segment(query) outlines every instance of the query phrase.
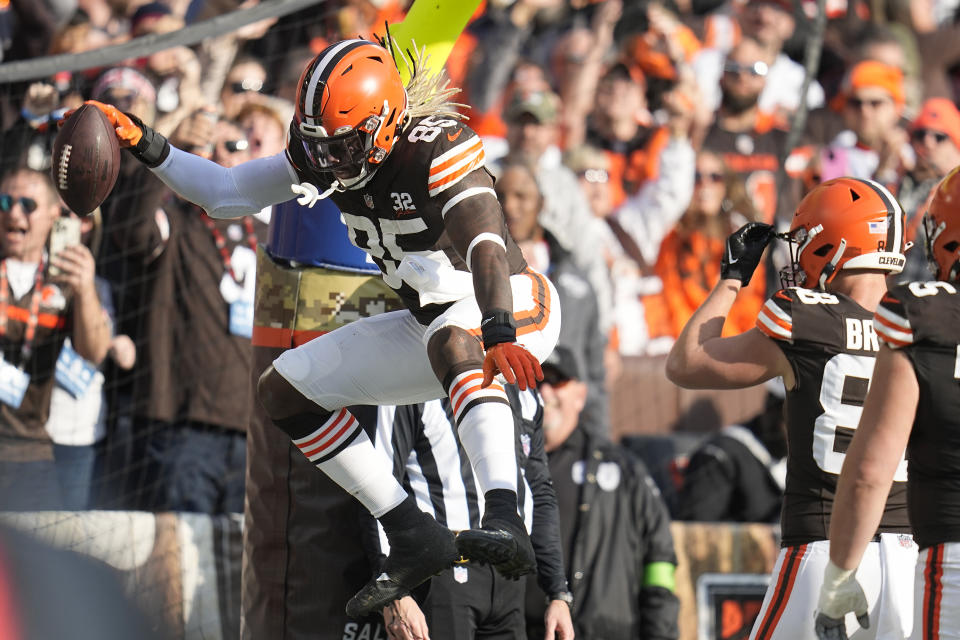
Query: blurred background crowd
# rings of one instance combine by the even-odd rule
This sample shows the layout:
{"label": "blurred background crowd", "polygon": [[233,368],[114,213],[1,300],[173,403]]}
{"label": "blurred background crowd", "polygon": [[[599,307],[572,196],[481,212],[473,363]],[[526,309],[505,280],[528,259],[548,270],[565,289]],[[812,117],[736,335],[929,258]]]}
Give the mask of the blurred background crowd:
{"label": "blurred background crowd", "polygon": [[[574,352],[588,390],[580,425],[593,435],[610,435],[609,413],[625,363],[663,355],[716,281],[726,235],[750,220],[785,226],[806,190],[820,181],[847,174],[884,183],[901,199],[914,245],[903,278],[925,278],[920,218],[933,186],[960,161],[960,114],[955,103],[960,85],[960,4],[955,0],[826,0],[826,31],[815,33],[815,0],[488,0],[480,5],[445,66],[473,127],[482,137],[509,227],[531,265],[555,280],[565,314],[561,343]],[[102,362],[93,362],[81,388],[70,388],[51,362],[30,365],[43,388],[0,423],[0,480],[9,487],[60,478],[47,504],[32,498],[9,508],[128,508],[216,513],[242,511],[246,432],[252,416],[250,325],[241,303],[253,304],[256,246],[267,237],[271,210],[242,221],[210,220],[125,156],[115,191],[94,215],[83,220],[83,239],[96,265],[94,285],[111,338]],[[99,67],[0,85],[0,213],[3,257],[28,263],[23,238],[44,244],[56,217],[70,217],[46,182],[57,121],[66,110],[94,98],[135,114],[179,146],[226,166],[284,151],[299,75],[309,59],[338,38],[382,35],[385,24],[401,20],[408,4],[402,0],[334,0],[208,39]],[[665,454],[648,461],[674,516],[691,519],[776,521],[784,446],[779,418],[783,392],[772,385],[757,419],[676,445],[690,456]],[[254,0],[0,0],[0,55],[3,63],[94,51],[142,36],[170,33],[212,17],[257,5]],[[729,335],[751,328],[765,297],[775,290],[785,256],[775,253],[741,295],[724,328]],[[18,363],[20,345],[0,331],[6,360]],[[805,48],[823,37],[813,67]],[[203,460],[204,474],[188,473],[190,459]],[[73,343],[87,341],[74,323]],[[48,224],[37,212],[52,204]]]}
{"label": "blurred background crowd", "polygon": [[[542,418],[550,469],[557,475],[564,537],[592,504],[596,512],[642,498],[647,515],[623,525],[664,541],[662,560],[671,564],[669,520],[775,523],[784,484],[783,386],[775,382],[754,390],[737,415],[682,394],[663,377],[662,357],[716,282],[726,236],[749,220],[786,227],[802,195],[818,182],[845,175],[877,180],[896,194],[906,213],[910,249],[902,279],[927,279],[920,221],[934,186],[960,159],[960,0],[820,0],[774,0],[487,0],[480,3],[445,66],[470,126],[481,134],[509,229],[530,264],[554,280],[564,310],[558,362],[545,365]],[[108,47],[144,37],[143,44],[260,4],[255,0],[0,0],[0,78],[6,64],[91,55],[85,69],[42,74],[0,86],[0,510],[130,510],[227,514],[244,512],[245,491],[254,492],[264,518],[245,523],[255,578],[264,582],[275,564],[259,528],[288,506],[269,487],[290,446],[266,421],[252,388],[262,362],[253,345],[255,292],[258,307],[284,297],[283,283],[256,271],[276,232],[277,208],[240,220],[214,220],[173,193],[127,153],[114,191],[91,216],[80,219],[59,200],[51,176],[51,153],[59,119],[88,98],[108,102],[135,115],[184,149],[226,166],[283,152],[300,74],[311,57],[341,38],[384,36],[385,25],[401,22],[411,2],[404,0],[331,0],[147,54],[111,55]],[[752,328],[764,299],[779,287],[779,270],[789,257],[774,249],[728,315],[726,335]],[[348,319],[397,307],[385,289],[363,288],[358,298],[341,295],[332,283],[326,296],[299,299],[309,315]],[[333,503],[293,506],[301,498],[339,491],[291,481],[287,525],[333,537],[342,520],[321,520]],[[82,246],[57,255],[44,249],[68,226],[79,226]],[[599,473],[567,477],[584,459],[594,458],[623,484]],[[675,637],[675,616],[658,604],[668,631],[647,637]],[[274,448],[247,468],[248,432],[251,447]],[[567,554],[568,580],[579,598],[578,568]],[[294,271],[303,266],[271,254],[275,262]],[[582,504],[585,482],[601,492]],[[282,443],[266,447],[262,434],[274,434]],[[245,575],[245,599],[255,589]]]}

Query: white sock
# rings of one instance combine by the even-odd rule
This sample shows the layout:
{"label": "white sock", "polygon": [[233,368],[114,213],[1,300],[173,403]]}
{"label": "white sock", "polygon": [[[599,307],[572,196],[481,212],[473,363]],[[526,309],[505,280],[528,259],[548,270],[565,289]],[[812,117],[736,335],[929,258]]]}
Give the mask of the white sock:
{"label": "white sock", "polygon": [[450,385],[450,396],[461,442],[469,458],[482,493],[495,489],[507,489],[516,492],[518,469],[516,459],[515,430],[513,414],[502,386],[496,382],[481,390],[482,370],[471,370],[456,376]]}
{"label": "white sock", "polygon": [[[377,518],[406,500],[407,494],[392,474],[393,463],[383,453],[376,450],[355,418],[344,408],[333,414],[328,420],[310,435],[293,440],[307,458],[341,487],[355,497]],[[336,451],[346,443],[342,450]]]}

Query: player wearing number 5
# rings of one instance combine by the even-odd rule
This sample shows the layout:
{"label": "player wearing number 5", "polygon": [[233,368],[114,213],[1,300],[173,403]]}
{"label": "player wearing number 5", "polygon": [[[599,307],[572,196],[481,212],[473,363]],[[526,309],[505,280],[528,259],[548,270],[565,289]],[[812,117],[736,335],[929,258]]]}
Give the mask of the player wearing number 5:
{"label": "player wearing number 5", "polygon": [[[547,279],[529,269],[506,228],[479,137],[459,120],[444,80],[423,73],[423,60],[405,87],[390,52],[364,40],[346,40],[329,46],[310,62],[302,74],[286,152],[226,169],[173,147],[160,135],[113,107],[96,103],[112,121],[123,144],[181,196],[202,206],[213,217],[238,217],[299,195],[303,205],[329,196],[339,208],[353,243],[366,250],[408,309],[362,319],[282,354],[260,379],[260,399],[276,425],[287,433],[306,457],[362,503],[383,525],[391,550],[383,572],[347,604],[348,615],[359,616],[378,611],[461,556],[489,562],[510,577],[534,570],[533,550],[518,511],[513,417],[498,375],[525,390],[542,378],[539,362],[550,354],[558,338],[560,318],[556,292]],[[480,529],[454,534],[417,508],[391,473],[392,463],[376,450],[346,407],[357,404],[410,404],[443,397],[450,396],[459,435],[484,494],[486,509]]]}
{"label": "player wearing number 5", "polygon": [[[927,254],[938,282],[914,282],[896,287],[881,299],[874,321],[881,344],[874,376],[859,427],[849,449],[839,481],[830,532],[830,564],[825,572],[816,625],[820,639],[841,640],[845,614],[865,615],[863,569],[856,570],[872,532],[884,511],[884,500],[899,465],[895,454],[906,446],[909,469],[907,486],[910,520],[921,552],[915,567],[913,640],[930,640],[960,637],[960,600],[957,593],[960,544],[960,517],[957,510],[960,486],[960,293],[960,169],[954,169],[938,186],[924,220],[927,242]],[[871,611],[868,622],[875,622]]]}
{"label": "player wearing number 5", "polygon": [[[667,377],[687,388],[743,388],[780,375],[786,387],[788,454],[785,494],[781,517],[782,547],[751,640],[814,639],[811,622],[823,573],[829,559],[828,536],[833,499],[845,451],[858,423],[879,347],[872,316],[886,290],[885,276],[901,271],[904,263],[903,212],[893,196],[882,186],[869,180],[838,178],[815,187],[797,207],[789,232],[780,236],[789,243],[791,263],[780,275],[785,287],[766,300],[753,329],[733,337],[721,338],[722,324],[741,287],[747,284],[767,244],[776,237],[771,227],[753,222],[729,236],[718,285],[685,326],[667,361]],[[892,489],[860,572],[874,624],[856,638],[904,638],[912,623],[910,568],[917,557],[907,521],[903,461]]]}

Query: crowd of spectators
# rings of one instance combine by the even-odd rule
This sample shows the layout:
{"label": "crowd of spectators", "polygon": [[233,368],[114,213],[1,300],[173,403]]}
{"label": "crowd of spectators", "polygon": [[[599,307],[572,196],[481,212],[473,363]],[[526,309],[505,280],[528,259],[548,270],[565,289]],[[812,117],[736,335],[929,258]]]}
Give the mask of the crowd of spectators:
{"label": "crowd of spectators", "polygon": [[[748,221],[764,221],[785,229],[799,200],[815,183],[842,175],[873,179],[889,187],[904,205],[912,248],[902,279],[928,278],[920,221],[934,185],[960,161],[960,0],[829,0],[818,67],[805,69],[805,46],[814,39],[815,0],[489,0],[481,3],[445,66],[471,125],[481,136],[508,227],[528,263],[554,280],[564,313],[560,343],[542,384],[535,459],[553,475],[564,564],[579,634],[617,628],[623,637],[677,637],[670,519],[776,522],[784,483],[783,388],[770,384],[763,412],[741,425],[728,425],[690,448],[687,469],[661,474],[661,459],[646,467],[609,439],[611,394],[626,358],[662,356],[716,282],[726,236]],[[49,236],[78,220],[58,199],[49,173],[57,120],[89,98],[107,102],[135,115],[180,147],[226,166],[283,152],[301,71],[329,43],[348,37],[375,37],[405,16],[405,0],[330,0],[294,13],[151,54],[0,87],[0,509],[129,509],[232,513],[244,511],[247,432],[256,421],[253,322],[257,254],[268,241],[272,210],[239,220],[212,219],[174,193],[127,153],[114,191],[94,214],[79,220],[80,245],[54,254]],[[143,36],[157,36],[255,4],[254,0],[0,0],[0,63],[88,52]],[[750,328],[788,256],[774,250],[736,302],[723,331],[730,336]],[[540,636],[540,621],[568,595],[543,576],[508,604]],[[599,553],[633,560],[621,571],[602,576],[582,561]],[[529,436],[518,440],[520,457],[529,456]],[[425,408],[406,407],[395,415],[418,415]],[[468,573],[446,575],[452,585]]]}
{"label": "crowd of spectators", "polygon": [[[830,0],[819,65],[807,78],[804,55],[817,5],[813,0],[490,0],[480,5],[446,65],[475,131],[481,133],[507,221],[528,262],[554,279],[565,307],[562,343],[574,352],[588,389],[583,422],[599,436],[608,432],[609,393],[626,357],[662,355],[715,283],[725,236],[748,220],[788,225],[794,207],[810,185],[842,174],[874,179],[890,187],[902,201],[913,243],[903,278],[925,277],[920,218],[932,188],[960,159],[960,114],[954,100],[960,69],[960,30],[956,0]],[[250,333],[257,245],[266,239],[271,210],[245,220],[213,220],[175,195],[133,159],[125,156],[115,191],[86,224],[85,245],[96,262],[96,282],[65,296],[63,323],[76,316],[88,290],[97,290],[103,322],[110,330],[109,348],[86,353],[74,334],[74,355],[91,356],[87,386],[70,388],[56,372],[62,334],[23,384],[45,386],[37,402],[0,427],[2,458],[23,462],[60,461],[91,485],[64,505],[178,510],[242,511],[245,430],[252,416]],[[4,174],[26,167],[36,177],[48,173],[57,118],[86,99],[98,99],[135,114],[179,146],[226,166],[283,151],[300,71],[327,43],[346,37],[383,35],[383,25],[401,20],[408,3],[398,0],[335,0],[204,40],[95,68],[0,86],[0,161]],[[3,62],[92,51],[141,36],[167,33],[256,2],[207,0],[10,0],[0,3],[0,54]],[[730,335],[751,327],[787,256],[775,253],[739,299],[724,329]],[[5,228],[4,259],[23,260],[10,250],[11,238],[39,222],[26,199],[8,189],[0,198]],[[23,372],[20,349],[0,321],[5,361]],[[13,269],[6,278],[28,326],[31,296],[18,294]],[[71,435],[64,416],[84,415],[83,436]]]}

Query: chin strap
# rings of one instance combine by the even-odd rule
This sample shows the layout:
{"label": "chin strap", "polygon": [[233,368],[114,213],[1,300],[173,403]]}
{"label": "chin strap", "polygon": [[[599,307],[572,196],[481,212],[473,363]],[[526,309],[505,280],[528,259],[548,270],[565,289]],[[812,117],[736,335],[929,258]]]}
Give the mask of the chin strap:
{"label": "chin strap", "polygon": [[842,238],[838,248],[834,253],[831,259],[821,272],[819,280],[819,285],[821,289],[825,289],[825,285],[835,271],[837,264],[844,254],[847,243],[844,237]]}
{"label": "chin strap", "polygon": [[300,204],[308,208],[312,208],[317,202],[330,196],[338,189],[338,182],[336,181],[324,192],[320,193],[318,189],[314,184],[305,181],[298,184],[291,184],[290,188],[293,193],[298,196],[297,201]]}

